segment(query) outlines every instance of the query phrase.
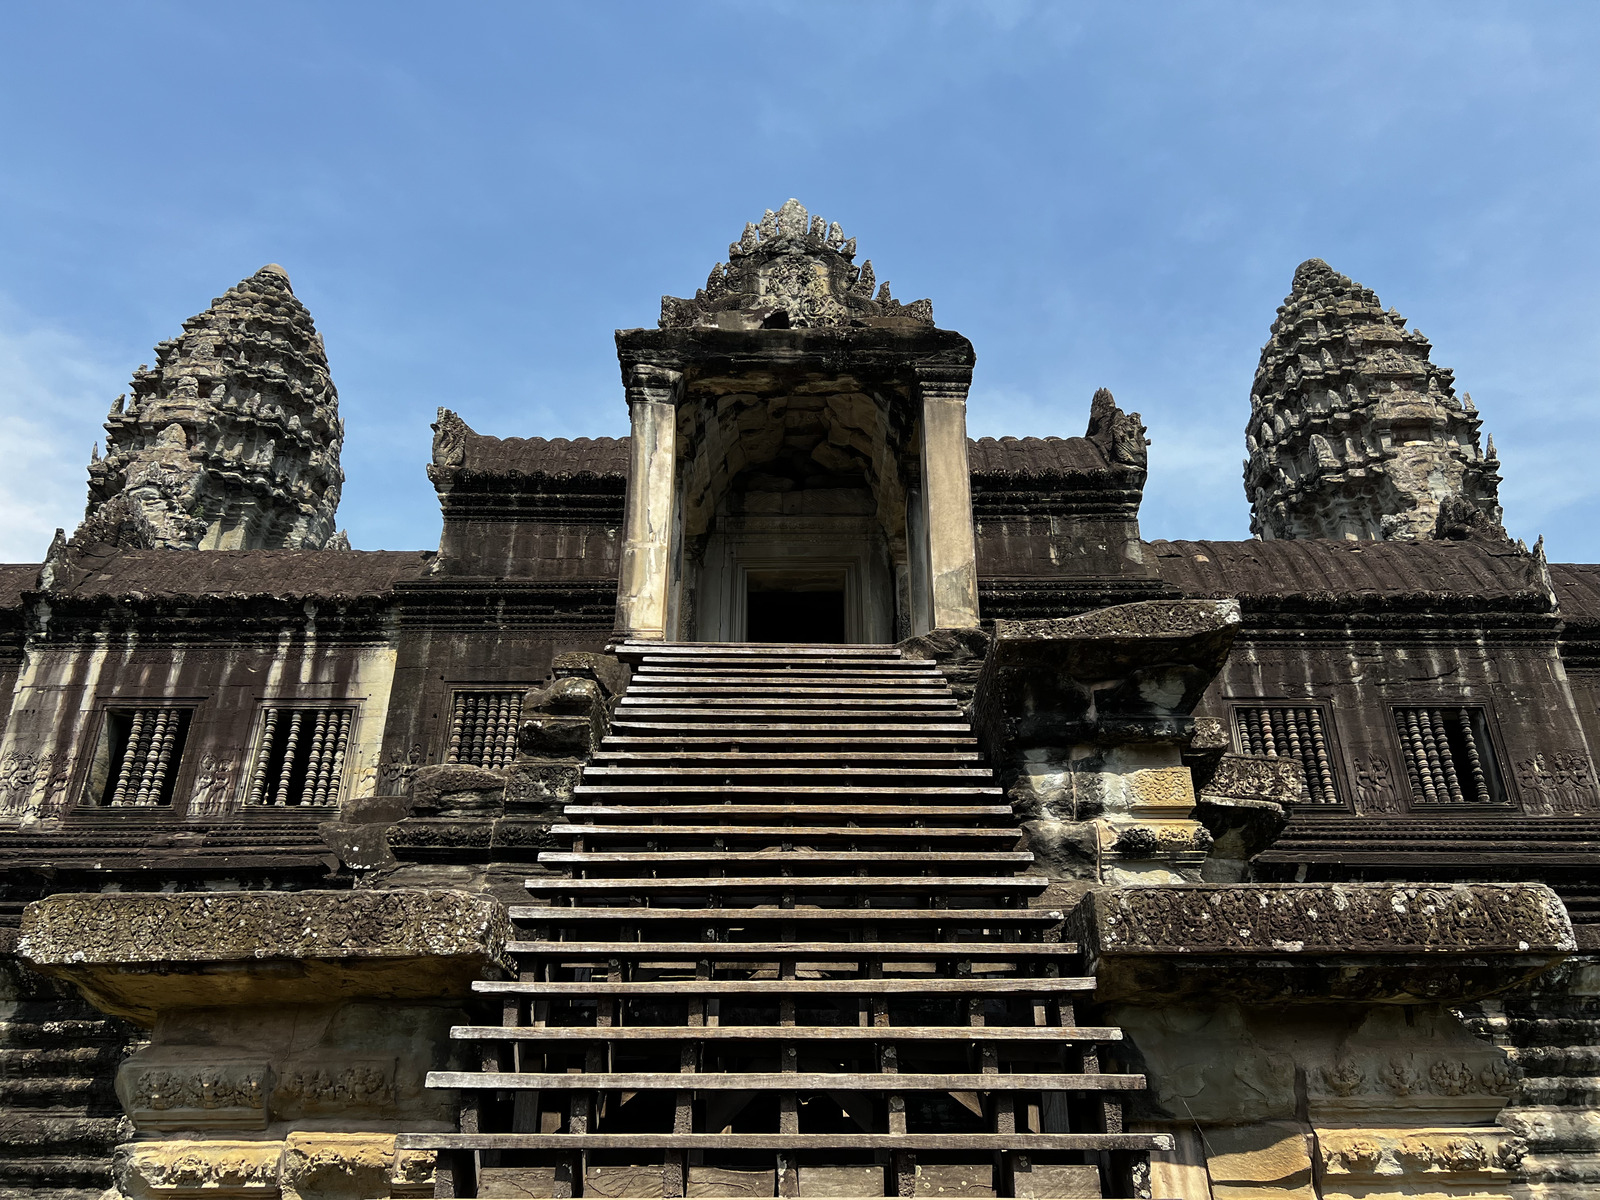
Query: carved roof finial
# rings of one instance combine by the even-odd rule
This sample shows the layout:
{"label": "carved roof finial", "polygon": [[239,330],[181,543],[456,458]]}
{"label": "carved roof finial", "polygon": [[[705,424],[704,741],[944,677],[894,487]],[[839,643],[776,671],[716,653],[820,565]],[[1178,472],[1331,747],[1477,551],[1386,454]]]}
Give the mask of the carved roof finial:
{"label": "carved roof finial", "polygon": [[767,209],[759,223],[747,223],[739,241],[729,245],[729,262],[712,270],[705,287],[692,298],[663,297],[660,327],[741,329],[861,326],[908,324],[932,326],[932,301],[895,302],[885,286],[874,296],[875,281],[869,261],[859,271],[851,264],[857,248],[855,238],[846,239],[840,225],[812,214],[793,197],[776,210]]}

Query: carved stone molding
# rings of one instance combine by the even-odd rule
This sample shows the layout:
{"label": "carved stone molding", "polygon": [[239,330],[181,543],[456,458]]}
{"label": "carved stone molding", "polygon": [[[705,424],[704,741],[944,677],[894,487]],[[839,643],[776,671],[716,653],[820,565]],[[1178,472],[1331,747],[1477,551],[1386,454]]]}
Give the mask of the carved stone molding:
{"label": "carved stone molding", "polygon": [[1386,1001],[1470,999],[1508,989],[1561,960],[1576,948],[1570,920],[1555,892],[1539,884],[1465,884],[1432,886],[1374,884],[1242,885],[1096,889],[1073,914],[1069,936],[1084,943],[1099,974],[1099,997],[1153,1004],[1179,995],[1217,994],[1254,1002],[1316,1002],[1337,998]]}

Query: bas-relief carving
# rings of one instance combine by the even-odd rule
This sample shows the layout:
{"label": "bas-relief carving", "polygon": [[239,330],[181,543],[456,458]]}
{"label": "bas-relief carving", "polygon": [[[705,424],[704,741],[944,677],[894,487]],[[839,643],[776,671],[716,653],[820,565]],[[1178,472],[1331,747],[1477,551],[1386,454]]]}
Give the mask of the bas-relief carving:
{"label": "bas-relief carving", "polygon": [[1493,1189],[1498,1193],[1513,1181],[1526,1151],[1526,1143],[1504,1130],[1452,1128],[1426,1129],[1389,1128],[1377,1124],[1359,1129],[1318,1129],[1318,1147],[1324,1174],[1321,1189],[1324,1200],[1342,1200],[1346,1196],[1361,1196],[1407,1184],[1429,1188]]}
{"label": "bas-relief carving", "polygon": [[140,1130],[193,1130],[264,1129],[268,1123],[267,1097],[272,1088],[273,1072],[265,1061],[199,1063],[176,1061],[165,1062],[134,1059],[119,1072],[118,1087],[125,1110]]}
{"label": "bas-relief carving", "polygon": [[195,773],[194,785],[187,810],[189,816],[212,816],[222,812],[229,806],[230,790],[236,769],[242,764],[246,752],[240,746],[205,752]]}
{"label": "bas-relief carving", "polygon": [[1124,1027],[1135,1062],[1149,1079],[1151,1116],[1162,1127],[1199,1129],[1215,1194],[1245,1197],[1244,1188],[1303,1186],[1311,1196],[1307,1147],[1321,1156],[1323,1198],[1372,1195],[1375,1190],[1409,1195],[1444,1188],[1502,1187],[1512,1180],[1528,1144],[1494,1122],[1516,1087],[1516,1072],[1502,1051],[1472,1036],[1452,1011],[1436,1006],[1331,1007],[1303,1014],[1225,1004],[1207,1008],[1116,1008],[1107,1015]]}
{"label": "bas-relief carving", "polygon": [[58,756],[54,751],[45,751],[37,754],[26,751],[8,750],[0,759],[0,815],[20,815],[34,808],[42,816],[59,814],[66,804],[71,775],[71,760],[65,755]]}
{"label": "bas-relief carving", "polygon": [[294,1132],[282,1140],[178,1139],[131,1143],[119,1147],[113,1169],[114,1186],[104,1200],[157,1200],[161,1197],[226,1200],[372,1200],[376,1198],[433,1196],[435,1155],[425,1151],[395,1150],[393,1134],[374,1133]]}
{"label": "bas-relief carving", "polygon": [[272,1106],[275,1116],[291,1116],[301,1113],[361,1111],[386,1108],[395,1102],[396,1061],[392,1059],[374,1060],[318,1065],[291,1063],[285,1065],[280,1080],[272,1093]]}
{"label": "bas-relief carving", "polygon": [[1490,1123],[1515,1089],[1516,1073],[1504,1052],[1472,1035],[1452,1012],[1439,1006],[1332,1006],[1299,1013],[1223,1004],[1207,1008],[1175,1006],[1160,1009],[1119,1006],[1113,1011],[1150,1079],[1150,1097],[1162,1119],[1223,1124],[1293,1118],[1304,1100],[1314,1122],[1331,1124],[1429,1125]]}
{"label": "bas-relief carving", "polygon": [[1357,808],[1363,813],[1382,814],[1399,813],[1400,806],[1393,783],[1393,777],[1388,761],[1382,756],[1374,754],[1351,759],[1351,767],[1355,781]]}
{"label": "bas-relief carving", "polygon": [[421,743],[414,743],[408,751],[397,748],[391,750],[389,756],[377,769],[377,777],[385,794],[397,795],[406,793],[409,789],[411,778],[425,761],[425,752]]}
{"label": "bas-relief carving", "polygon": [[1547,753],[1543,752],[1515,761],[1513,769],[1525,811],[1532,815],[1549,815],[1593,812],[1600,808],[1592,772],[1587,755],[1579,750]]}

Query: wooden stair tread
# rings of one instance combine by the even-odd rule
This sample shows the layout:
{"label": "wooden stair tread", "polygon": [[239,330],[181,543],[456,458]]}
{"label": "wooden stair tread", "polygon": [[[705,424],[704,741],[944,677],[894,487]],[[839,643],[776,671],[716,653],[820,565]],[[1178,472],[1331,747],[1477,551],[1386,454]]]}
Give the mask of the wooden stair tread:
{"label": "wooden stair tread", "polygon": [[928,819],[952,819],[978,817],[1010,817],[1014,814],[1010,805],[967,806],[949,805],[896,806],[887,804],[873,805],[794,805],[730,804],[717,805],[653,805],[631,806],[609,805],[566,805],[563,811],[569,816],[611,816],[649,818],[653,816],[720,816],[735,820],[750,816],[829,817],[904,817]]}
{"label": "wooden stair tread", "polygon": [[963,785],[937,786],[859,784],[842,786],[754,783],[693,784],[579,785],[573,789],[573,796],[718,795],[774,795],[797,796],[811,795],[831,797],[847,794],[854,796],[996,796],[1004,794],[998,786]]}
{"label": "wooden stair tread", "polygon": [[724,1025],[708,1026],[482,1026],[453,1026],[449,1035],[456,1040],[487,1041],[561,1041],[575,1038],[587,1041],[740,1041],[881,1042],[886,1041],[991,1042],[1102,1043],[1122,1040],[1122,1030],[1111,1026],[808,1026],[804,1025],[776,1026]]}
{"label": "wooden stair tread", "polygon": [[431,1071],[426,1075],[428,1087],[563,1090],[719,1090],[960,1091],[1094,1091],[1143,1090],[1143,1075],[1104,1073],[958,1073],[738,1072],[587,1072],[583,1073]]}
{"label": "wooden stair tread", "polygon": [[757,852],[695,851],[690,855],[680,852],[644,851],[610,852],[541,852],[536,860],[542,864],[618,865],[684,864],[687,857],[695,862],[760,862],[793,863],[809,861],[831,862],[953,862],[1001,865],[1006,863],[1029,864],[1035,861],[1035,855],[1025,851],[824,851],[808,850],[765,850]]}
{"label": "wooden stair tread", "polygon": [[1050,881],[1043,876],[858,876],[836,877],[784,876],[702,876],[654,878],[527,880],[528,891],[596,891],[637,890],[643,892],[674,890],[716,891],[736,889],[751,889],[811,891],[820,890],[926,890],[930,889],[1002,891],[1043,890]]}
{"label": "wooden stair tread", "polygon": [[1094,977],[993,977],[977,976],[949,979],[931,977],[923,978],[896,977],[875,978],[768,980],[672,980],[615,982],[603,980],[575,982],[473,981],[472,990],[480,994],[511,994],[538,997],[618,997],[679,995],[696,996],[759,995],[769,996],[817,994],[840,998],[841,988],[855,995],[1030,995],[1044,996],[1093,992],[1095,985]]}
{"label": "wooden stair tread", "polygon": [[[836,826],[682,825],[558,823],[550,826],[549,833],[577,837],[649,837],[765,838],[788,840],[800,835],[807,839],[887,839],[892,840],[970,838],[976,840],[1018,840],[1021,834],[1015,828],[951,827]],[[726,808],[748,813],[748,806],[719,806],[715,811],[722,813]],[[647,814],[658,810],[651,808],[642,810]]]}
{"label": "wooden stair tread", "polygon": [[1065,918],[1062,910],[1026,908],[936,909],[892,908],[873,909],[746,907],[682,907],[511,905],[508,910],[511,919],[536,924],[557,924],[593,920],[619,920],[625,922],[691,921],[710,924],[763,922],[818,921],[927,922],[951,925],[1053,924]]}
{"label": "wooden stair tread", "polygon": [[[980,768],[931,765],[921,767],[900,765],[860,766],[853,763],[829,766],[809,764],[794,767],[730,764],[709,766],[591,766],[584,769],[584,778],[631,779],[664,776],[725,778],[731,775],[756,777],[787,776],[799,774],[850,784],[863,776],[878,777],[994,778],[990,771]],[[984,790],[997,793],[1001,789],[992,787]]]}
{"label": "wooden stair tread", "polygon": [[1006,1149],[1064,1151],[1121,1149],[1148,1150],[1171,1150],[1173,1142],[1171,1134],[1127,1133],[969,1133],[883,1134],[849,1133],[796,1134],[766,1133],[649,1133],[609,1134],[416,1133],[398,1135],[397,1146],[402,1149],[485,1150],[676,1149],[875,1150],[879,1149],[985,1151]]}
{"label": "wooden stair tread", "polygon": [[886,958],[928,960],[948,959],[1068,957],[1078,954],[1076,943],[954,943],[932,942],[904,943],[875,942],[612,942],[524,941],[507,941],[506,951],[517,954],[581,958],[609,957],[618,959],[667,958],[728,959],[833,958],[866,959]]}
{"label": "wooden stair tread", "polygon": [[[708,736],[707,730],[722,734],[801,734],[813,737],[833,733],[857,736],[867,733],[903,735],[927,732],[930,726],[926,723],[797,723],[763,720],[741,722],[697,723],[694,727],[702,738]],[[652,721],[616,719],[612,729],[635,730],[679,730],[682,726],[661,721],[661,717],[677,715],[673,713],[652,713]],[[965,723],[953,720],[938,722],[937,731],[945,734],[970,733],[970,728]],[[785,715],[783,709],[777,715]]]}
{"label": "wooden stair tread", "polygon": [[[700,763],[708,770],[721,765],[761,765],[765,763],[825,763],[830,766],[838,762],[838,755],[815,750],[705,750],[599,750],[591,762],[622,766],[632,763],[668,765],[675,762]],[[862,763],[880,763],[933,768],[940,765],[978,762],[978,750],[859,750],[849,758],[852,766]],[[855,770],[870,770],[865,765]]]}

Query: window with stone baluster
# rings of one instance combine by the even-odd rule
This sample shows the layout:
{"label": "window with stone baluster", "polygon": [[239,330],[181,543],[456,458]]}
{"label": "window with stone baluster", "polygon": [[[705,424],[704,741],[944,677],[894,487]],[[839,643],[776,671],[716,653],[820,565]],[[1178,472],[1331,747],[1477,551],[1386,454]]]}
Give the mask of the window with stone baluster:
{"label": "window with stone baluster", "polygon": [[250,770],[245,781],[244,803],[249,807],[306,808],[329,808],[339,804],[347,764],[351,753],[355,711],[353,707],[321,705],[271,704],[262,707]]}
{"label": "window with stone baluster", "polygon": [[1431,810],[1478,805],[1504,805],[1510,802],[1500,772],[1486,712],[1480,707],[1448,706],[1408,706],[1394,708],[1394,719],[1410,790],[1412,807]]}
{"label": "window with stone baluster", "polygon": [[170,810],[191,718],[193,707],[150,704],[130,707],[108,706],[104,711],[101,732],[83,796],[83,804],[93,808]]}
{"label": "window with stone baluster", "polygon": [[1303,767],[1307,790],[1306,804],[1323,807],[1344,807],[1338,784],[1332,735],[1328,716],[1319,705],[1259,704],[1236,706],[1233,711],[1234,732],[1239,752],[1243,754],[1295,759]]}
{"label": "window with stone baluster", "polygon": [[495,769],[507,767],[515,760],[517,733],[520,720],[522,698],[525,688],[519,686],[514,689],[458,690],[453,693],[451,719],[445,761]]}

